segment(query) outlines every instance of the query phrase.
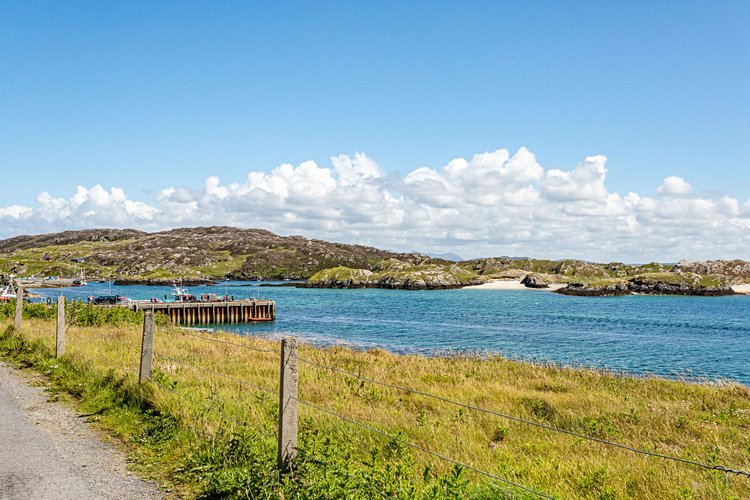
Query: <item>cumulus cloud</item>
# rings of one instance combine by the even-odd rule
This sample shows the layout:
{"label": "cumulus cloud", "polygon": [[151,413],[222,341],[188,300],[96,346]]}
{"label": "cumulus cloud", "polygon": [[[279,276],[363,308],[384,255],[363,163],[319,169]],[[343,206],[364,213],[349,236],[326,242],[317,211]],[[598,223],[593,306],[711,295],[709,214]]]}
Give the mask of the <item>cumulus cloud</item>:
{"label": "cumulus cloud", "polygon": [[750,200],[743,201],[728,195],[698,196],[683,178],[670,175],[657,190],[657,196],[611,192],[606,187],[607,159],[604,155],[590,156],[570,170],[545,169],[528,149],[522,148],[511,154],[506,148],[477,154],[468,159],[456,158],[439,168],[422,166],[401,177],[383,172],[373,159],[362,153],[334,156],[326,166],[309,160],[298,165],[282,164],[267,172],[251,171],[244,178],[229,183],[210,175],[200,187],[166,186],[147,202],[130,199],[121,188],[79,187],[70,197],[57,197],[43,191],[32,205],[0,207],[0,236],[92,227],[133,227],[151,230],[180,226],[217,224],[264,228],[283,234],[297,234],[337,241],[366,244],[398,250],[451,251],[467,256],[514,254],[556,258],[569,257],[602,260],[638,261],[653,260],[671,261],[684,258],[750,257]]}
{"label": "cumulus cloud", "polygon": [[567,172],[556,169],[552,169],[547,172],[541,183],[542,192],[545,197],[554,201],[604,201],[607,195],[605,184],[607,156],[598,155],[588,157],[572,171]]}
{"label": "cumulus cloud", "polygon": [[17,220],[26,218],[33,214],[33,209],[18,205],[11,205],[11,206],[0,208],[0,219],[4,218]]}
{"label": "cumulus cloud", "polygon": [[684,179],[677,176],[670,176],[665,178],[661,186],[658,188],[657,192],[665,196],[686,196],[692,193],[692,186]]}

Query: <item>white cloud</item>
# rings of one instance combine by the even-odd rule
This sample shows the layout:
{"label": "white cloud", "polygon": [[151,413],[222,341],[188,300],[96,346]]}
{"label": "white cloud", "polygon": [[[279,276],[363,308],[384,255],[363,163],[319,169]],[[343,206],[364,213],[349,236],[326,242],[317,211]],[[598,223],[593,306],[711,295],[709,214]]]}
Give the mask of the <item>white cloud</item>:
{"label": "white cloud", "polygon": [[598,155],[588,157],[572,171],[567,172],[556,169],[548,170],[541,183],[542,192],[545,197],[554,201],[589,201],[602,202],[607,196],[607,190],[605,186],[607,156]]}
{"label": "white cloud", "polygon": [[543,169],[532,152],[522,147],[512,155],[506,148],[452,160],[441,168],[419,167],[401,178],[385,174],[374,160],[362,153],[332,157],[329,167],[309,161],[297,165],[283,164],[267,172],[250,171],[243,181],[224,183],[216,176],[207,177],[202,187],[163,187],[149,203],[130,199],[121,188],[79,187],[68,199],[41,192],[33,205],[0,207],[0,236],[92,227],[133,227],[151,230],[182,226],[217,224],[264,228],[284,234],[302,234],[306,236],[404,250],[452,251],[467,256],[517,254],[556,258],[571,257],[599,260],[643,261],[652,260],[672,261],[682,258],[750,257],[750,203],[728,195],[695,195],[684,178],[668,176],[657,190],[658,196],[611,192],[606,188],[606,156],[591,156],[571,170]]}
{"label": "white cloud", "polygon": [[692,188],[690,184],[683,178],[676,176],[670,176],[665,178],[662,184],[658,189],[657,192],[665,196],[686,196],[691,194]]}
{"label": "white cloud", "polygon": [[25,218],[31,216],[33,212],[33,208],[17,205],[12,205],[4,208],[0,208],[0,219],[4,218],[17,220]]}

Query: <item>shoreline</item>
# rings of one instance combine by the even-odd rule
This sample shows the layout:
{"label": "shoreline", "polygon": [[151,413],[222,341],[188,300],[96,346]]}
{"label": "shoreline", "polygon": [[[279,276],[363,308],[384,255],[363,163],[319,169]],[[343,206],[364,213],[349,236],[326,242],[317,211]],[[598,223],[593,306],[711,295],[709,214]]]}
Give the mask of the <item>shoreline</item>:
{"label": "shoreline", "polygon": [[500,290],[511,291],[515,290],[534,291],[554,291],[567,285],[558,283],[549,285],[547,288],[532,288],[524,286],[520,281],[512,280],[508,280],[496,279],[480,285],[471,285],[462,287],[462,289],[489,290]]}
{"label": "shoreline", "polygon": [[[485,290],[514,291],[554,291],[562,288],[566,286],[565,284],[557,283],[549,285],[547,288],[532,288],[524,286],[520,281],[512,280],[506,280],[496,279],[480,285],[473,285],[462,287],[462,289]],[[750,284],[732,285],[731,287],[735,294],[740,295],[750,295]]]}

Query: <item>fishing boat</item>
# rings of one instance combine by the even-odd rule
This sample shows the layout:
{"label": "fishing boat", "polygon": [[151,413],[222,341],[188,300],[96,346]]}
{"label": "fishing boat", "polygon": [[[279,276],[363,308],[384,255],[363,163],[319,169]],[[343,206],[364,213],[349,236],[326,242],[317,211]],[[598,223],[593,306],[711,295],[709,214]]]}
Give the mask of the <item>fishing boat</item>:
{"label": "fishing boat", "polygon": [[85,271],[82,267],[79,274],[79,277],[75,280],[74,281],[74,286],[87,286],[88,284],[85,277]]}
{"label": "fishing boat", "polygon": [[172,297],[174,302],[197,302],[197,299],[194,295],[190,294],[186,288],[182,288],[175,283],[171,286],[173,287]]}

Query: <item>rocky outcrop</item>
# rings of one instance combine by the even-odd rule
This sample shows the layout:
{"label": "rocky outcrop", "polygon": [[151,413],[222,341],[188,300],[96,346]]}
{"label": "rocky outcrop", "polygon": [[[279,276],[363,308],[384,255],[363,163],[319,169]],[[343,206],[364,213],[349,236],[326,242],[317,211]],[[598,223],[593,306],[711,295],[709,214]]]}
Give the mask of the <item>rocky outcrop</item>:
{"label": "rocky outcrop", "polygon": [[374,271],[341,267],[323,270],[310,278],[303,286],[310,288],[376,288],[418,290],[449,289],[484,283],[486,280],[473,273],[469,273],[457,266],[451,265],[426,264],[415,266],[393,259],[389,259],[374,266]]}
{"label": "rocky outcrop", "polygon": [[304,286],[312,288],[355,288],[376,287],[376,281],[373,277],[374,272],[364,269],[353,269],[345,267],[339,267],[328,269],[318,272],[306,282]]}
{"label": "rocky outcrop", "polygon": [[687,272],[705,275],[710,274],[717,274],[727,276],[730,285],[746,284],[750,283],[750,262],[739,260],[710,260],[704,261],[682,260],[677,265],[672,268],[672,272]]}
{"label": "rocky outcrop", "polygon": [[630,295],[631,292],[626,281],[617,281],[612,283],[600,284],[576,283],[570,283],[566,286],[555,291],[563,295],[584,296],[615,296]]}
{"label": "rocky outcrop", "polygon": [[628,279],[610,280],[588,283],[571,283],[556,292],[567,295],[588,296],[610,296],[634,294],[716,296],[733,295],[734,292],[730,286],[726,277],[721,275],[701,275],[693,273],[674,273],[650,273],[636,276]]}
{"label": "rocky outcrop", "polygon": [[708,296],[716,296],[733,295],[734,291],[726,282],[720,285],[711,285],[703,286],[695,284],[685,283],[674,283],[659,281],[644,280],[639,278],[633,278],[629,283],[628,288],[633,293],[655,295],[685,295]]}
{"label": "rocky outcrop", "polygon": [[536,273],[532,273],[527,275],[521,280],[521,284],[529,288],[533,288],[538,289],[548,288],[552,281],[547,276],[540,274]]}

